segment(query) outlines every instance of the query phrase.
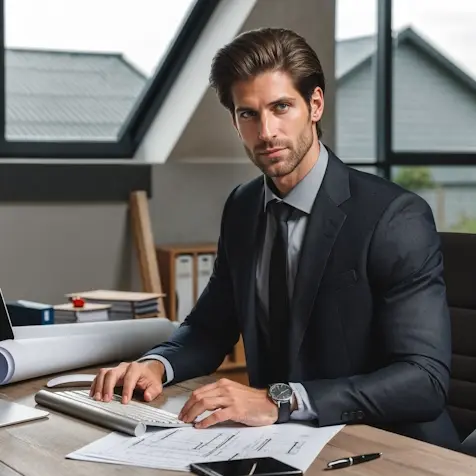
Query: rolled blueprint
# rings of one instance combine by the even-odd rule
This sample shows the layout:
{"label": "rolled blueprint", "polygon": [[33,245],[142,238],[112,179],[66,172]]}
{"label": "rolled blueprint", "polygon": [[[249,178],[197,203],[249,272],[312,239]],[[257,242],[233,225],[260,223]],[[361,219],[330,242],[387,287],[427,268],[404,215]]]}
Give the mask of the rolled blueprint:
{"label": "rolled blueprint", "polygon": [[37,329],[14,328],[15,340],[0,341],[0,386],[19,381],[68,370],[105,363],[134,359],[140,357],[143,353],[169,338],[176,326],[166,318],[146,318],[120,321],[33,326],[28,327]]}
{"label": "rolled blueprint", "polygon": [[[113,321],[103,321],[79,323],[73,323],[46,325],[13,326],[14,339],[54,337],[68,335],[85,335],[100,334],[114,332],[126,333],[131,329],[136,329],[147,328],[153,330],[158,326],[162,329],[167,329],[170,325],[177,326],[178,322],[169,320],[165,318],[146,318],[142,319],[129,319]],[[157,324],[157,322],[165,322],[168,324]]]}

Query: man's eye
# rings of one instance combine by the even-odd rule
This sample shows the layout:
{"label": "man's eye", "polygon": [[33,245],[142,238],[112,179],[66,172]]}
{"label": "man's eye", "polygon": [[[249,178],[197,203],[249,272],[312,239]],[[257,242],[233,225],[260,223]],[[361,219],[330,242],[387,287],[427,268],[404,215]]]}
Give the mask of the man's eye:
{"label": "man's eye", "polygon": [[276,105],[276,109],[280,112],[282,112],[286,111],[289,107],[289,105],[285,103],[280,103]]}
{"label": "man's eye", "polygon": [[252,111],[244,111],[240,113],[240,117],[244,119],[246,119],[254,116],[256,114]]}

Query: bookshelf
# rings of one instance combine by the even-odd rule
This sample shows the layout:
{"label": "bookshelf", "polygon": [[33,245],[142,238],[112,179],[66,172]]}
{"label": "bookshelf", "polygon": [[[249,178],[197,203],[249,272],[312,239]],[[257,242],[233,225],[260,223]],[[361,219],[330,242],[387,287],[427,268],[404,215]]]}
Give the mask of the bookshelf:
{"label": "bookshelf", "polygon": [[[157,259],[162,283],[162,289],[165,294],[165,305],[167,317],[174,321],[178,320],[177,309],[177,291],[176,287],[177,277],[177,258],[185,255],[192,257],[192,279],[193,303],[197,302],[199,291],[198,281],[199,283],[198,259],[200,255],[216,255],[217,249],[216,244],[210,243],[191,243],[187,244],[161,244],[156,246]],[[245,355],[241,336],[239,341],[235,346],[233,352],[226,357],[219,369],[219,373],[229,378],[241,381],[245,380],[243,373],[246,369]]]}

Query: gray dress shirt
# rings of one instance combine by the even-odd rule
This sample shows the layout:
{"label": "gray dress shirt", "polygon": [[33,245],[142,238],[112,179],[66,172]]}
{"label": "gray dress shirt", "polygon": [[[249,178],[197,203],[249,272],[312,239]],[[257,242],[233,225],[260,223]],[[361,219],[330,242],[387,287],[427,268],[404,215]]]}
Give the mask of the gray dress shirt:
{"label": "gray dress shirt", "polygon": [[[308,173],[282,200],[294,208],[288,222],[288,288],[290,300],[292,299],[294,284],[301,246],[310,212],[324,177],[328,162],[328,153],[324,145],[320,142],[320,153],[317,161]],[[272,245],[276,229],[276,224],[273,215],[268,212],[267,217],[266,230],[263,248],[258,261],[256,278],[257,282],[257,291],[261,315],[267,318],[267,314],[269,298],[269,265]],[[298,408],[291,415],[291,419],[298,420],[307,420],[316,418],[316,414],[312,409],[308,395],[302,384],[291,382],[290,384],[296,396]],[[159,355],[149,355],[138,360],[138,361],[155,359],[161,361],[165,365],[166,377],[165,384],[173,380],[174,375],[172,366],[168,360]],[[265,210],[270,200],[279,199],[268,186],[264,177],[265,196],[264,201]]]}

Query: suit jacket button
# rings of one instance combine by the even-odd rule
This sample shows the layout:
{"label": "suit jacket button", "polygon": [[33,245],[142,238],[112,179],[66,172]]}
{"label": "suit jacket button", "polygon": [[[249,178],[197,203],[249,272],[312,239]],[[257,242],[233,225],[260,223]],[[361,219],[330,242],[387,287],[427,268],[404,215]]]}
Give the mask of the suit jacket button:
{"label": "suit jacket button", "polygon": [[341,416],[341,419],[344,420],[348,420],[349,416],[349,413],[347,412],[343,412]]}
{"label": "suit jacket button", "polygon": [[357,412],[356,411],[352,411],[350,415],[351,420],[356,420],[357,416]]}
{"label": "suit jacket button", "polygon": [[360,410],[357,413],[357,418],[358,420],[362,420],[364,417],[364,412]]}

